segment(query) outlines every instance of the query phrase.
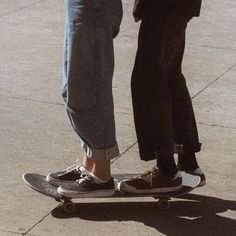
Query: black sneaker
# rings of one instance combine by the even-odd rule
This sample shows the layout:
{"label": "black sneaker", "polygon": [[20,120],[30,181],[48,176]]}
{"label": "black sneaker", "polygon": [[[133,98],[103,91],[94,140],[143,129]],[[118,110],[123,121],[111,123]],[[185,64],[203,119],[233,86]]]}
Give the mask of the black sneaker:
{"label": "black sneaker", "polygon": [[118,185],[118,189],[123,192],[136,193],[155,193],[160,193],[176,191],[180,189],[182,185],[182,177],[180,173],[181,172],[177,172],[176,176],[173,178],[166,176],[156,167],[151,171],[149,171],[139,176],[137,176],[131,179],[121,181]]}
{"label": "black sneaker", "polygon": [[107,197],[111,196],[115,194],[115,187],[113,178],[111,178],[108,182],[102,183],[97,184],[94,180],[92,176],[86,175],[82,178],[77,180],[73,183],[64,184],[57,189],[59,190],[57,190],[59,194],[65,197],[72,198],[80,198],[99,197]]}
{"label": "black sneaker", "polygon": [[202,179],[201,180],[199,184],[198,187],[201,187],[206,185],[206,178],[203,172],[199,166],[198,168],[193,171],[184,171],[187,173],[193,175],[198,176]]}
{"label": "black sneaker", "polygon": [[[77,163],[71,166],[70,166],[64,170],[55,172],[53,173],[49,173],[46,177],[46,181],[55,186],[60,186],[63,184],[68,183],[72,183],[78,179],[80,179],[83,175],[86,170],[82,167],[82,165],[78,163],[78,160]],[[84,170],[82,173],[81,168],[83,168]]]}

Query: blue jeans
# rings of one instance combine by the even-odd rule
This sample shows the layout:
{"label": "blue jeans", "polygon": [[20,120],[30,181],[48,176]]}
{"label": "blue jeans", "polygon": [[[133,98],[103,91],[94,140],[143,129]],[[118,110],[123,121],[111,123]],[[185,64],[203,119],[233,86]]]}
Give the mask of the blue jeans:
{"label": "blue jeans", "polygon": [[82,147],[86,151],[88,156],[94,160],[109,160],[119,155],[119,150],[116,139],[114,115],[114,108],[112,90],[112,82],[114,67],[114,63],[113,40],[118,33],[122,17],[122,5],[121,0],[65,0],[65,8],[66,12],[65,25],[64,64],[64,74],[62,90],[62,94],[65,104],[72,126],[81,139]]}

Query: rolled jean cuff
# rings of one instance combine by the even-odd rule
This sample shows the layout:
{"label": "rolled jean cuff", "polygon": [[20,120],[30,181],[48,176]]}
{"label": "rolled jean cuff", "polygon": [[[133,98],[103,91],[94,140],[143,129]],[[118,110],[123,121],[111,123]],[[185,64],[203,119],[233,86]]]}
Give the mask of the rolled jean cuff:
{"label": "rolled jean cuff", "polygon": [[96,161],[97,160],[110,160],[116,158],[120,154],[118,145],[117,143],[113,146],[108,148],[100,149],[96,149],[87,145],[82,139],[81,141],[81,148],[85,150],[86,153],[88,158],[92,158],[91,159]]}

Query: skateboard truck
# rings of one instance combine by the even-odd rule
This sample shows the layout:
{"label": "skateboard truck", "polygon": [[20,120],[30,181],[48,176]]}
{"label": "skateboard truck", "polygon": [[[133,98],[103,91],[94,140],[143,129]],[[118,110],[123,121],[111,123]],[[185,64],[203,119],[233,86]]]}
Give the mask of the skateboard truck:
{"label": "skateboard truck", "polygon": [[56,201],[61,203],[60,205],[65,213],[72,213],[74,212],[76,208],[75,205],[70,198],[59,196],[61,197],[53,197]]}
{"label": "skateboard truck", "polygon": [[62,204],[61,206],[64,212],[67,213],[73,213],[76,209],[75,203],[74,203],[69,199],[63,199],[63,202],[62,200],[60,201]]}
{"label": "skateboard truck", "polygon": [[158,206],[160,210],[164,211],[169,209],[170,207],[170,202],[169,202],[171,199],[172,198],[164,197],[153,196],[153,198],[158,200]]}

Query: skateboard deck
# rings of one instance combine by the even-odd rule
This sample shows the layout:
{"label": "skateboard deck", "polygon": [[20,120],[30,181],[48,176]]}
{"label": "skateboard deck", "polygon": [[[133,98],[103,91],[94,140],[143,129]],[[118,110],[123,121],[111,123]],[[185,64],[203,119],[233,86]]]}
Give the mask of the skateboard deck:
{"label": "skateboard deck", "polygon": [[[200,182],[200,177],[188,174],[184,172],[181,172],[183,180],[181,189],[173,192],[157,193],[137,193],[133,194],[133,193],[120,192],[117,188],[118,183],[122,180],[131,178],[138,174],[117,174],[113,175],[115,182],[116,191],[114,195],[107,197],[100,197],[94,196],[94,198],[115,198],[124,197],[122,198],[131,197],[153,197],[159,200],[159,206],[161,209],[165,209],[169,208],[169,202],[170,198],[176,198],[186,194],[190,192],[197,187]],[[34,173],[28,173],[23,175],[23,179],[27,185],[36,191],[42,194],[52,198],[63,203],[63,210],[66,212],[74,212],[74,206],[70,198],[64,197],[57,193],[57,187],[50,184],[46,181],[46,176]],[[84,198],[82,194],[80,198]]]}

